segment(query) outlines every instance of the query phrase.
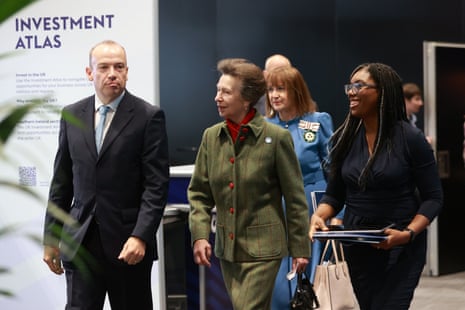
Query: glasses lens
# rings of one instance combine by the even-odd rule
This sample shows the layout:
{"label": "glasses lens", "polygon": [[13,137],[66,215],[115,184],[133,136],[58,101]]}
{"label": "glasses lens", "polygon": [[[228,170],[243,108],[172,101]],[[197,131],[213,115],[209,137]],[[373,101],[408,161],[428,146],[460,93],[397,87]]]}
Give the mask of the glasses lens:
{"label": "glasses lens", "polygon": [[344,90],[347,95],[350,89],[350,84],[345,84],[344,86]]}
{"label": "glasses lens", "polygon": [[358,94],[360,90],[364,85],[363,85],[359,83],[354,83],[352,84],[347,84],[344,86],[345,90],[346,95],[347,94],[348,94],[351,90],[353,94],[356,95]]}

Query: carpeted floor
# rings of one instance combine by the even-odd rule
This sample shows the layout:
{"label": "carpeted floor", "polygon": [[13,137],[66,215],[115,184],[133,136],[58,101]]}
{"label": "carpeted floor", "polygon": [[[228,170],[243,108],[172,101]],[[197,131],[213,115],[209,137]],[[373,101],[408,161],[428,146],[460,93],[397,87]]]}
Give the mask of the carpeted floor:
{"label": "carpeted floor", "polygon": [[410,310],[454,310],[465,309],[465,272],[456,273],[434,277],[428,276],[423,276],[420,281],[419,285],[416,289],[414,299],[410,308]]}

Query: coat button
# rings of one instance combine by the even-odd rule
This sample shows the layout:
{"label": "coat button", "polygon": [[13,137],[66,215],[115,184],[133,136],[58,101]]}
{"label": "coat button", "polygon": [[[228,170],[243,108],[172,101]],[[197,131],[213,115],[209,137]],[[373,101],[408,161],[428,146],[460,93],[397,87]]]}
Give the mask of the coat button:
{"label": "coat button", "polygon": [[233,158],[232,156],[229,160],[231,164],[234,164],[235,160],[234,156]]}
{"label": "coat button", "polygon": [[232,241],[234,238],[234,234],[233,233],[229,233],[229,237]]}
{"label": "coat button", "polygon": [[234,208],[230,208],[229,210],[231,214],[234,214]]}
{"label": "coat button", "polygon": [[242,143],[246,138],[245,136],[240,136],[239,139]]}
{"label": "coat button", "polygon": [[234,184],[235,183],[231,182],[229,184],[230,189],[233,189],[234,188]]}

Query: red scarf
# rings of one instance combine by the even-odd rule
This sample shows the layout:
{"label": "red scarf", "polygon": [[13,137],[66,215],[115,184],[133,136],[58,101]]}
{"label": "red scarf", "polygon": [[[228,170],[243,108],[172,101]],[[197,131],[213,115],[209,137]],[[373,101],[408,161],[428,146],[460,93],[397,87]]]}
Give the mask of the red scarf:
{"label": "red scarf", "polygon": [[233,140],[233,142],[235,142],[239,132],[241,125],[246,124],[251,120],[253,119],[257,111],[253,108],[249,110],[249,111],[239,125],[233,122],[229,119],[226,119],[227,127],[231,136]]}

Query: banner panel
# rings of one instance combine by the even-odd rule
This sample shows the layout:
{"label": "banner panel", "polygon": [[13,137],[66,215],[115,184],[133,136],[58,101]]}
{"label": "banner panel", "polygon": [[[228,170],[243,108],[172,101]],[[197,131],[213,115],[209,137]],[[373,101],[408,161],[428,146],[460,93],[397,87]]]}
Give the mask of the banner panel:
{"label": "banner panel", "polygon": [[[0,25],[1,46],[0,54],[10,54],[0,59],[1,66],[0,119],[7,115],[11,108],[20,106],[39,98],[43,103],[26,116],[18,125],[15,132],[1,152],[7,157],[0,160],[0,181],[8,181],[17,185],[23,185],[38,195],[39,199],[7,186],[0,185],[0,229],[12,225],[16,228],[9,234],[0,236],[0,267],[9,268],[9,273],[0,273],[0,289],[12,292],[16,296],[12,298],[0,297],[0,309],[63,309],[65,302],[65,277],[52,274],[42,260],[42,245],[32,241],[26,235],[42,238],[44,213],[58,137],[59,120],[61,108],[93,93],[93,88],[85,74],[85,68],[89,62],[89,51],[92,46],[105,39],[115,40],[124,46],[128,55],[129,78],[127,86],[128,90],[154,104],[158,104],[158,14],[157,1],[143,0],[132,2],[121,0],[82,0],[77,2],[68,0],[41,0],[27,7]],[[155,309],[163,309],[164,299],[160,300],[159,296],[163,289],[159,284],[163,274],[158,272],[159,266],[156,262],[153,272],[153,288]]]}

